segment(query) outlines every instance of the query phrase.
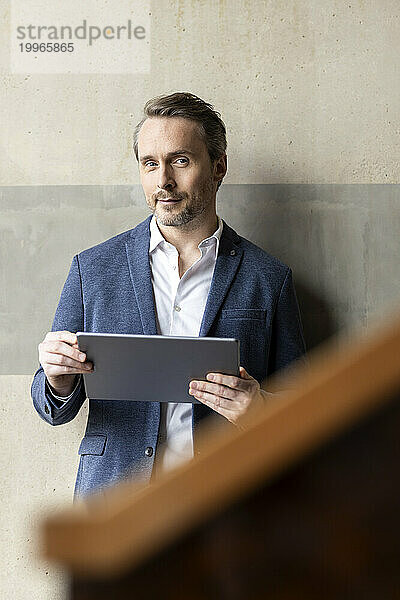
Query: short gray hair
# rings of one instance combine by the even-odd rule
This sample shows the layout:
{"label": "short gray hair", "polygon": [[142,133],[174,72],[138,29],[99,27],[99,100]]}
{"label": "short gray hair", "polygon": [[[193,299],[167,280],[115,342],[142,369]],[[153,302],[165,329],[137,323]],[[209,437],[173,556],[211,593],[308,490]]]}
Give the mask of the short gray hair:
{"label": "short gray hair", "polygon": [[144,115],[140,122],[135,126],[133,137],[133,147],[137,161],[139,160],[138,153],[138,138],[140,130],[145,120],[152,117],[177,117],[186,118],[197,122],[200,126],[200,133],[206,145],[210,159],[212,163],[222,155],[225,154],[227,145],[226,138],[226,129],[219,112],[216,111],[212,105],[206,102],[197,96],[188,92],[178,92],[167,95],[161,95],[147,101],[143,111]]}

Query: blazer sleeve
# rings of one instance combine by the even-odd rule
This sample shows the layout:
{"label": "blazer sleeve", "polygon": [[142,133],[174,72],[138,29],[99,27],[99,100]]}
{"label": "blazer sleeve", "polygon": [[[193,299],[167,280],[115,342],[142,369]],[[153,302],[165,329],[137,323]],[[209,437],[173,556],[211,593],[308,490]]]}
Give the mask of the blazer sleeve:
{"label": "blazer sleeve", "polygon": [[289,267],[282,285],[276,306],[272,326],[271,340],[268,364],[268,375],[286,367],[294,361],[299,360],[305,362],[305,354],[306,350],[301,319],[300,312],[296,295],[292,277],[292,272]]}
{"label": "blazer sleeve", "polygon": [[[31,394],[34,407],[42,419],[52,425],[59,425],[71,421],[77,414],[86,398],[86,392],[82,376],[79,379],[79,383],[70,398],[65,402],[59,401],[52,393],[41,365],[34,375],[31,387]],[[68,276],[63,287],[53,322],[51,331],[67,330],[75,333],[84,330],[84,312],[82,290],[78,256],[76,254],[72,261]]]}

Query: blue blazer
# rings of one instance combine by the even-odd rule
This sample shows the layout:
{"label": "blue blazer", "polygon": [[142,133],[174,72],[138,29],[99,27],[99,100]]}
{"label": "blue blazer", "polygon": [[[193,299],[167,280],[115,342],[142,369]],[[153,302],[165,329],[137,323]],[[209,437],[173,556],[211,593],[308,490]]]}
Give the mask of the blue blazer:
{"label": "blue blazer", "polygon": [[[215,269],[200,329],[199,336],[232,337],[240,339],[240,363],[260,383],[268,376],[304,355],[305,348],[299,311],[290,269],[277,259],[239,235],[224,222]],[[51,331],[61,330],[129,334],[157,335],[157,328],[149,258],[150,216],[134,228],[74,256],[67,279],[62,290]],[[73,498],[109,485],[127,475],[147,483],[151,476],[157,441],[160,418],[160,402],[107,401],[92,399],[90,403],[86,431],[79,448],[80,460]],[[86,398],[85,386],[82,380],[71,399],[62,404],[46,390],[44,369],[40,367],[35,373],[31,389],[34,407],[42,418],[51,425],[60,425],[69,422],[75,417]],[[202,404],[194,404],[192,421],[195,453],[197,425],[202,418],[212,415],[215,419],[230,425],[224,418]]]}

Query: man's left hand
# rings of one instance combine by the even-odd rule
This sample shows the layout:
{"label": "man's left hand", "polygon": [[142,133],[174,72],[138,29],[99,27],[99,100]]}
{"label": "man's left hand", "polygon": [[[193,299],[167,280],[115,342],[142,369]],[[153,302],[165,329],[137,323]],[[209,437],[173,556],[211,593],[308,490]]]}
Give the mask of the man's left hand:
{"label": "man's left hand", "polygon": [[240,419],[252,408],[264,405],[266,397],[271,394],[261,389],[258,381],[248,374],[244,368],[240,367],[240,377],[221,374],[222,373],[209,373],[207,376],[207,381],[196,380],[192,380],[189,385],[189,394],[193,395],[196,399],[214,410],[226,418],[233,424],[237,424]]}

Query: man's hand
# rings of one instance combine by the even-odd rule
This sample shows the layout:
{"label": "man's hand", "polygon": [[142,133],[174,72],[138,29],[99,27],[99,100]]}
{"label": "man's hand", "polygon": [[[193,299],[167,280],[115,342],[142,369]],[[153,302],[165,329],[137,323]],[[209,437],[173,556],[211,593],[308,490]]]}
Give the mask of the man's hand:
{"label": "man's hand", "polygon": [[42,366],[48,381],[51,387],[57,395],[66,396],[70,394],[74,387],[76,374],[93,371],[93,363],[86,361],[86,355],[79,351],[76,334],[66,331],[47,332],[43,341],[38,345],[39,357],[39,361]]}
{"label": "man's hand", "polygon": [[218,373],[209,373],[207,376],[207,381],[192,380],[189,385],[189,394],[193,395],[196,399],[208,406],[229,420],[232,424],[237,424],[240,419],[247,413],[249,409],[264,405],[266,398],[271,394],[261,389],[258,381],[248,374],[244,368],[240,366],[240,377],[231,376]]}

